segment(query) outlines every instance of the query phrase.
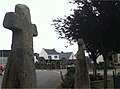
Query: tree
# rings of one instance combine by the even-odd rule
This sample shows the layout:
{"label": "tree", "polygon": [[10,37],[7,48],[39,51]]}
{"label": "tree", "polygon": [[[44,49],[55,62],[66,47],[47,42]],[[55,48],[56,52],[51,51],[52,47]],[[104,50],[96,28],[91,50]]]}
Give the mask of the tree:
{"label": "tree", "polygon": [[98,50],[90,44],[86,44],[86,51],[88,52],[89,56],[93,61],[94,64],[93,69],[93,74],[96,78],[97,72],[97,58],[101,55],[99,51],[100,50]]}
{"label": "tree", "polygon": [[65,38],[69,40],[71,43],[72,39],[73,41],[77,41],[79,38],[83,38],[85,45],[88,44],[89,44],[96,48],[96,51],[100,52],[103,55],[105,64],[104,71],[104,87],[107,88],[107,72],[108,56],[113,52],[119,52],[120,50],[120,34],[119,36],[120,30],[120,17],[120,2],[118,1],[97,1],[91,0],[93,1],[83,0],[72,0],[75,1],[73,2],[78,4],[78,8],[74,10],[74,14],[70,14],[72,15],[66,17],[66,19],[62,19],[62,18],[54,20],[54,25],[57,31],[61,38]]}
{"label": "tree", "polygon": [[105,63],[104,68],[104,87],[107,88],[107,74],[108,60],[109,62],[108,58],[111,54],[111,53],[115,52],[119,52],[120,46],[119,47],[120,43],[119,42],[120,38],[118,34],[120,33],[119,29],[119,25],[120,19],[119,20],[120,13],[119,8],[120,10],[120,2],[118,1],[103,1],[101,2],[97,1],[95,2],[94,0],[93,5],[96,7],[100,14],[98,17],[98,19],[100,23],[100,30],[103,32],[99,34],[99,40],[100,38],[99,43],[101,44],[101,48],[98,44],[98,48],[101,50],[104,60]]}

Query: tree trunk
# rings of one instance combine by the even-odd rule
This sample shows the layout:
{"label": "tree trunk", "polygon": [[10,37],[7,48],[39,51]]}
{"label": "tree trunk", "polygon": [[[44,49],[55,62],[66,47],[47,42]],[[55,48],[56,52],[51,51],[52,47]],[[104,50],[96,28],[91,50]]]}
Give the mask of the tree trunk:
{"label": "tree trunk", "polygon": [[96,76],[97,74],[97,61],[95,59],[93,67],[93,75]]}
{"label": "tree trunk", "polygon": [[108,63],[108,54],[106,53],[103,54],[104,64],[104,89],[107,89],[107,85],[108,87],[107,82],[107,75]]}
{"label": "tree trunk", "polygon": [[84,54],[84,50],[85,46],[84,48],[84,43],[82,39],[79,39],[78,44],[78,49],[77,56],[76,65],[75,78],[75,88],[78,89],[76,88],[80,89],[84,89],[85,88],[90,89],[90,80],[88,71],[86,61],[85,52]]}

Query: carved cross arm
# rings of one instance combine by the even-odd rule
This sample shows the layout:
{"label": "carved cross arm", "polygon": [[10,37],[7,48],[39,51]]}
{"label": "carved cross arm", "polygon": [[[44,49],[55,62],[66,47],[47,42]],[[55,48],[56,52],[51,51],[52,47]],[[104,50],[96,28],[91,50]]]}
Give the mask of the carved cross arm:
{"label": "carved cross arm", "polygon": [[37,30],[37,26],[34,24],[32,24],[33,36],[37,36],[38,34]]}
{"label": "carved cross arm", "polygon": [[20,16],[16,13],[12,12],[7,12],[9,13],[6,13],[3,23],[3,25],[4,27],[13,31],[18,30],[22,30],[24,26],[23,27],[24,23],[23,25],[24,22]]}

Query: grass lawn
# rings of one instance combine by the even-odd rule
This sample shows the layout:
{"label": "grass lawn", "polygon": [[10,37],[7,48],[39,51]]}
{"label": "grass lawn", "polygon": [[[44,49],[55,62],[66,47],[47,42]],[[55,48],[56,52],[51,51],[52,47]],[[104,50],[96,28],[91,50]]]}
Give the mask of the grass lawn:
{"label": "grass lawn", "polygon": [[[104,86],[103,81],[99,81],[101,82],[95,82],[91,83],[91,89],[103,89]],[[108,76],[108,89],[112,88],[113,89],[114,87],[113,81],[113,77],[112,76]]]}

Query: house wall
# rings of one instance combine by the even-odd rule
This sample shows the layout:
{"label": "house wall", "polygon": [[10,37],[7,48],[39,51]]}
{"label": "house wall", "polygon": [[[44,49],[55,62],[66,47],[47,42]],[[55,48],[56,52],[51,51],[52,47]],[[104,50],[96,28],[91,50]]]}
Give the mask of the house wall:
{"label": "house wall", "polygon": [[35,55],[34,57],[34,63],[38,62],[37,58],[36,57]]}
{"label": "house wall", "polygon": [[103,59],[103,56],[101,54],[97,59],[97,63],[105,61]]}
{"label": "house wall", "polygon": [[0,57],[0,65],[6,66],[8,57]]}
{"label": "house wall", "polygon": [[73,52],[69,58],[70,59],[76,59],[75,54],[74,56]]}
{"label": "house wall", "polygon": [[118,63],[120,63],[120,54],[117,55],[118,59],[117,57],[118,61],[117,59]]}
{"label": "house wall", "polygon": [[[120,54],[115,54],[111,57],[113,57],[113,61],[119,63],[120,63]],[[97,58],[97,63],[105,61],[103,60],[103,56],[102,55]]]}
{"label": "house wall", "polygon": [[118,62],[118,59],[119,57],[117,53],[116,53],[112,55],[112,61],[116,63]]}
{"label": "house wall", "polygon": [[42,49],[42,50],[39,55],[41,57],[45,57],[43,58],[48,59],[48,56],[46,52]]}
{"label": "house wall", "polygon": [[[52,55],[54,54],[48,55],[44,50],[43,48],[39,55],[40,57],[44,57],[46,61],[47,60],[49,59],[48,56],[51,56],[52,60],[59,60],[59,54],[56,54]],[[57,56],[57,58],[54,57]]]}
{"label": "house wall", "polygon": [[[51,55],[53,54],[47,56],[51,56],[52,60],[59,60],[59,54],[57,54]],[[57,58],[54,57],[57,56]],[[48,57],[48,59],[49,59],[49,58]]]}

